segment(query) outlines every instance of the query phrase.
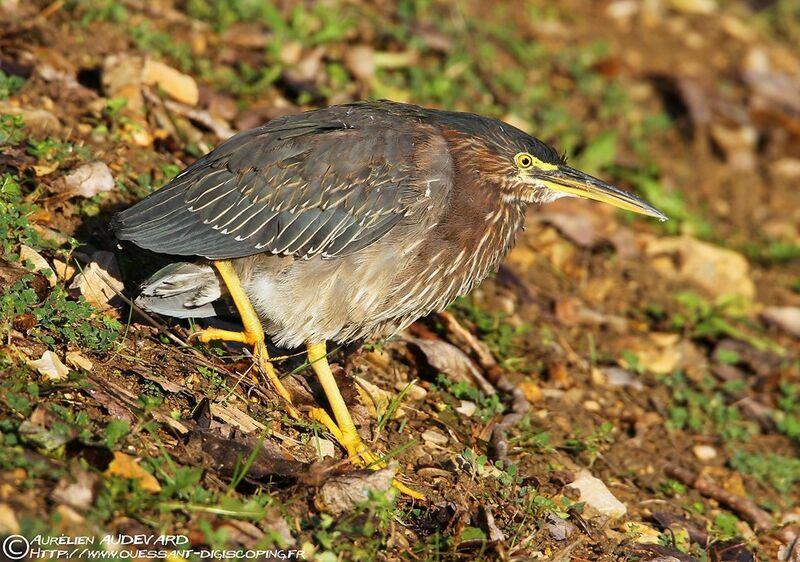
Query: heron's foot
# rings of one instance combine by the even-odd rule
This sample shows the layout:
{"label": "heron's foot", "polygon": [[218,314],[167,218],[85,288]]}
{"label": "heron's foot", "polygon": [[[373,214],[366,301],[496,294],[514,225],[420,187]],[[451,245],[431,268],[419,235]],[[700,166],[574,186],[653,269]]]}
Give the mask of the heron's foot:
{"label": "heron's foot", "polygon": [[[323,408],[314,408],[309,413],[310,417],[325,426],[332,435],[344,448],[353,464],[374,470],[378,470],[386,467],[386,463],[371,452],[363,442],[357,432],[343,432]],[[421,493],[408,487],[397,479],[393,479],[392,484],[398,491],[414,499],[425,500],[425,496]]]}
{"label": "heron's foot", "polygon": [[[278,376],[270,359],[264,339],[263,332],[253,333],[245,331],[237,332],[210,327],[191,335],[189,339],[195,339],[203,343],[208,343],[212,341],[227,341],[245,344],[252,348],[252,352],[254,363],[258,371],[266,375],[275,390],[284,401],[288,415],[293,419],[300,419],[300,414],[294,406],[290,394]],[[256,385],[260,382],[258,377],[252,376]]]}

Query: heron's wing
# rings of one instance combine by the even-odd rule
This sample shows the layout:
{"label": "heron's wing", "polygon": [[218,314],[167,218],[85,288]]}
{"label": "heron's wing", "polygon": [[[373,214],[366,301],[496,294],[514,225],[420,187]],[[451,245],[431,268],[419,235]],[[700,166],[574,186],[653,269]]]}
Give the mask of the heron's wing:
{"label": "heron's wing", "polygon": [[[431,186],[420,178],[415,152],[425,145],[431,130],[405,115],[387,114],[366,105],[337,107],[284,117],[252,130],[236,135],[178,175],[171,183],[114,217],[111,225],[118,237],[157,252],[220,259],[236,258],[263,252],[305,258],[317,255],[333,257],[351,254],[380,238],[405,217],[430,206]],[[440,182],[433,189],[449,189]],[[444,149],[441,158],[450,158]]]}

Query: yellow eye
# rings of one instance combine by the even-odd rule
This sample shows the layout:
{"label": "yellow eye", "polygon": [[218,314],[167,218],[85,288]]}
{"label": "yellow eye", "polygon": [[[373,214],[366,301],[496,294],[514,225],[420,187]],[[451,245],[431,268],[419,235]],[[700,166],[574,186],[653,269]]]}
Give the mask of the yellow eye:
{"label": "yellow eye", "polygon": [[515,161],[518,167],[523,170],[529,169],[533,166],[534,160],[532,156],[527,153],[523,152],[519,153],[515,156]]}

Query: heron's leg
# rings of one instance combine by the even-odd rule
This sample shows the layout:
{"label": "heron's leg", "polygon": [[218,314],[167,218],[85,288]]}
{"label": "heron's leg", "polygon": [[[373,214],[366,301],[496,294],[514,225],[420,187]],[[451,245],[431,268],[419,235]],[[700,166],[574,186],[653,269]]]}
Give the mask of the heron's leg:
{"label": "heron's leg", "polygon": [[[326,358],[327,354],[325,342],[307,344],[308,356],[311,366],[317,376],[330,405],[335,421],[322,408],[315,408],[310,412],[310,416],[324,425],[338,442],[344,447],[352,461],[375,470],[385,467],[385,463],[373,455],[367,448],[358,434],[347,407],[336,382]],[[393,486],[403,493],[417,499],[424,499],[424,495],[409,488],[394,479]]]}
{"label": "heron's leg", "polygon": [[261,322],[250,301],[237,274],[229,260],[213,262],[225,284],[230,295],[240,315],[244,328],[243,332],[237,332],[213,328],[208,328],[202,331],[196,336],[198,340],[204,343],[216,340],[232,341],[252,346],[254,358],[259,369],[266,374],[275,389],[287,404],[287,412],[293,419],[299,419],[299,414],[292,404],[291,396],[277,375],[271,361],[266,347],[263,328]]}

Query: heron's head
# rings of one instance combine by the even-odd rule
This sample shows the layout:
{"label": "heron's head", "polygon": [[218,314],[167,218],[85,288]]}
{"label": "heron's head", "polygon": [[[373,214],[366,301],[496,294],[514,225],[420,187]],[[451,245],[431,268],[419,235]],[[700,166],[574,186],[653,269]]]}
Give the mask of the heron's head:
{"label": "heron's head", "polygon": [[466,158],[474,163],[473,170],[492,189],[501,189],[504,200],[544,204],[563,197],[579,197],[607,203],[613,206],[656,218],[662,221],[667,220],[666,215],[635,195],[567,165],[565,158],[545,143],[510,125],[496,120],[469,114],[455,114],[464,139],[463,150],[473,153]]}

